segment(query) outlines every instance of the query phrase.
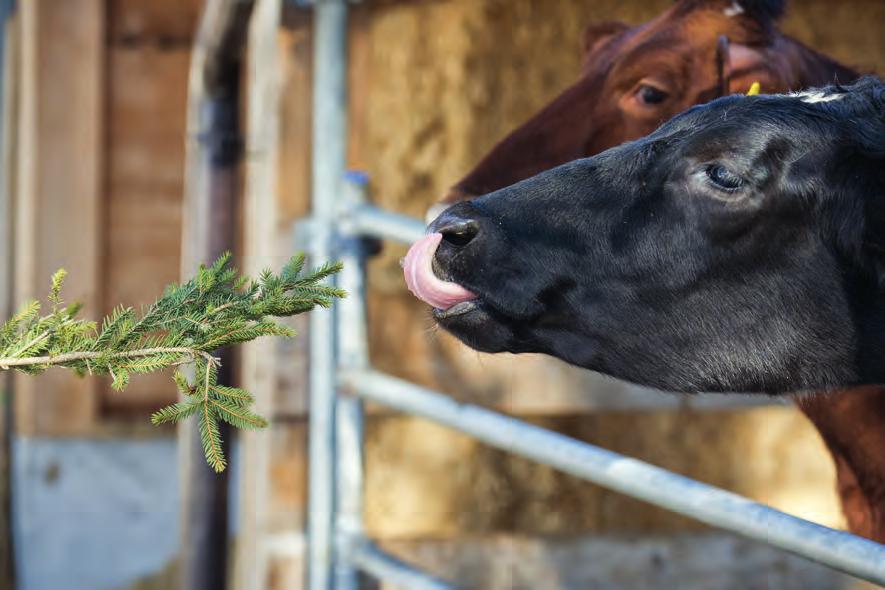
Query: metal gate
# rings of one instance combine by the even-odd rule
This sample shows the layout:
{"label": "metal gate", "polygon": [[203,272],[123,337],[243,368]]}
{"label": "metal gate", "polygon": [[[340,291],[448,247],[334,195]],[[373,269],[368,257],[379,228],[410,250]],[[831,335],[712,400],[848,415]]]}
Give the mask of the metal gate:
{"label": "metal gate", "polygon": [[408,244],[423,236],[424,226],[420,221],[380,210],[365,201],[365,177],[346,171],[346,58],[347,0],[314,0],[314,107],[313,216],[298,226],[299,241],[308,244],[312,260],[340,259],[345,265],[336,281],[350,295],[333,309],[311,313],[310,358],[309,589],[314,590],[351,590],[357,588],[359,572],[407,589],[440,589],[453,587],[379,550],[365,534],[363,526],[363,400],[369,400],[464,432],[490,445],[551,466],[597,484],[700,521],[788,551],[869,581],[885,585],[885,546],[795,517],[729,492],[474,405],[460,403],[447,396],[372,370],[369,362],[366,333],[364,237],[379,238]]}

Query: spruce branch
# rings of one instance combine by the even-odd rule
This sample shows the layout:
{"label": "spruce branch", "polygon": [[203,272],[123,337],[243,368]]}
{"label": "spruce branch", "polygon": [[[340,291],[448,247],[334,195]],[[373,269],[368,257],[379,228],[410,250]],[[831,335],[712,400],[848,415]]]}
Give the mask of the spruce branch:
{"label": "spruce branch", "polygon": [[184,399],[154,413],[150,419],[154,424],[173,423],[197,415],[201,439],[208,464],[220,473],[226,466],[218,425],[219,419],[241,429],[265,428],[268,421],[251,411],[254,397],[243,389],[217,384],[218,359],[211,354],[213,350],[267,336],[293,337],[295,333],[271,319],[304,313],[317,306],[329,307],[334,299],[344,297],[344,291],[321,282],[341,270],[340,264],[326,264],[304,273],[304,255],[294,256],[278,274],[266,269],[257,280],[249,280],[229,265],[231,254],[226,253],[210,266],[201,266],[195,277],[186,283],[170,285],[156,302],[137,313],[130,307],[118,307],[98,325],[94,322],[78,319],[79,305],[65,306],[60,296],[66,272],[61,270],[53,275],[48,298],[50,312],[42,317],[40,302],[29,301],[11,318],[0,325],[0,370],[16,370],[32,374],[42,372],[53,366],[68,368],[82,375],[111,375],[113,389],[124,390],[132,373],[147,373],[187,364],[194,366],[194,377],[190,380],[182,371],[174,371],[173,380]]}

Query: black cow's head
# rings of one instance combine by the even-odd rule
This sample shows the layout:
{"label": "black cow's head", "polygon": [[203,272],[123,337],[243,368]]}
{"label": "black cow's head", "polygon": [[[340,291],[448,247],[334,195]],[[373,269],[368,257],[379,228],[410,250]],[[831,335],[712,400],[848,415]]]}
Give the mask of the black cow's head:
{"label": "black cow's head", "polygon": [[785,392],[885,381],[885,83],[869,78],[853,86],[788,95],[725,98],[687,110],[645,138],[564,165],[494,193],[450,207],[430,227],[430,235],[416,245],[405,263],[410,287],[433,306],[438,323],[472,347],[483,351],[541,352],[633,382],[671,390]]}

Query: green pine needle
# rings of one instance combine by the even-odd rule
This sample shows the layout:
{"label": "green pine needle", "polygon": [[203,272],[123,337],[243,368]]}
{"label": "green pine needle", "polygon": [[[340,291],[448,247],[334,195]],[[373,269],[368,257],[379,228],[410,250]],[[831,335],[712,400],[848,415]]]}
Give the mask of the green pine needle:
{"label": "green pine needle", "polygon": [[222,443],[218,425],[217,418],[212,411],[209,404],[202,404],[200,409],[199,424],[199,430],[202,444],[207,462],[217,473],[223,472],[226,467],[226,461],[222,449]]}
{"label": "green pine needle", "polygon": [[321,282],[339,271],[341,264],[326,264],[304,273],[304,255],[295,255],[278,274],[264,270],[257,281],[251,281],[229,265],[231,254],[225,253],[209,267],[201,266],[195,277],[186,283],[169,285],[159,300],[137,313],[131,307],[118,307],[96,327],[96,323],[76,318],[80,305],[64,306],[61,296],[65,273],[63,269],[53,274],[48,300],[51,312],[41,317],[39,301],[27,302],[15,315],[0,326],[0,370],[17,370],[28,373],[39,373],[53,366],[68,368],[82,375],[111,375],[114,390],[125,390],[132,373],[148,373],[186,364],[194,365],[193,380],[184,372],[176,370],[172,378],[184,399],[154,413],[150,418],[153,424],[175,423],[197,414],[202,444],[208,464],[218,473],[226,467],[218,423],[219,419],[241,429],[265,428],[268,422],[250,409],[255,400],[247,391],[217,384],[217,359],[210,354],[216,349],[253,340],[263,336],[293,337],[294,332],[271,319],[301,314],[317,306],[329,307],[335,299],[346,296],[343,291]]}
{"label": "green pine needle", "polygon": [[165,423],[176,423],[192,415],[202,408],[203,404],[198,402],[190,401],[186,402],[179,402],[166,407],[156,412],[150,417],[153,424],[157,425]]}
{"label": "green pine needle", "polygon": [[253,413],[245,407],[236,405],[222,400],[210,399],[209,403],[212,407],[212,412],[217,416],[226,422],[237,428],[244,429],[256,429],[265,428],[268,423],[264,418]]}
{"label": "green pine needle", "polygon": [[254,397],[243,389],[223,386],[219,386],[212,387],[210,394],[214,399],[225,400],[232,404],[243,407],[247,407],[254,403]]}

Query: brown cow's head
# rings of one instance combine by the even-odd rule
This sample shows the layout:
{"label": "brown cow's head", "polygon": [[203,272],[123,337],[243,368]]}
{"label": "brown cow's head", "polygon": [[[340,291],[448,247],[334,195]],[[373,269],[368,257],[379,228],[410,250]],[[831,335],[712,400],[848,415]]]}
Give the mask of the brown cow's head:
{"label": "brown cow's head", "polygon": [[776,21],[783,11],[783,0],[678,0],[671,9],[648,23],[631,27],[622,23],[605,23],[588,26],[584,39],[585,57],[580,79],[522,126],[503,139],[470,173],[457,183],[443,201],[446,205],[507,186],[565,162],[592,155],[618,144],[648,134],[665,121],[694,104],[704,103],[725,94],[745,93],[755,80],[766,93],[799,89],[838,81],[845,83],[855,79],[856,73],[777,31]]}

